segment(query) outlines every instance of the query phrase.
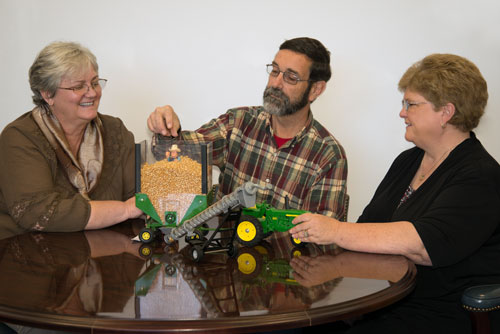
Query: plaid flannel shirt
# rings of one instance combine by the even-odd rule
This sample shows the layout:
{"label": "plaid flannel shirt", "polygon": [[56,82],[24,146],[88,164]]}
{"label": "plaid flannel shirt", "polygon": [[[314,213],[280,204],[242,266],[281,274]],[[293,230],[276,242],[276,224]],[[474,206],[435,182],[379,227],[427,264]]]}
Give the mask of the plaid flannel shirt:
{"label": "plaid flannel shirt", "polygon": [[279,209],[285,209],[285,197],[288,197],[290,208],[310,211],[341,219],[345,218],[347,213],[347,196],[346,192],[347,162],[344,150],[338,141],[318,122],[309,114],[307,125],[293,138],[277,149],[271,125],[271,116],[260,107],[243,107],[232,109],[217,118],[212,120],[195,131],[181,131],[182,140],[198,143],[212,142],[213,152],[213,162],[221,171],[219,178],[220,190],[223,195],[230,193],[244,183],[249,181],[262,185],[270,184],[273,189],[257,192],[257,203],[265,202]]}

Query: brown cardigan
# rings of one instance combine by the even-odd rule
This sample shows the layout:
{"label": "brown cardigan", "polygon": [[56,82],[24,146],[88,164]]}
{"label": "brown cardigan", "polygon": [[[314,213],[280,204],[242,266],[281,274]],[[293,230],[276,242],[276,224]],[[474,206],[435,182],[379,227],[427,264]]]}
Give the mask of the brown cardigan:
{"label": "brown cardigan", "polygon": [[[5,127],[0,136],[0,224],[5,227],[20,228],[24,229],[62,232],[83,230],[90,218],[90,205],[69,182],[57,159],[54,151],[28,112]],[[134,138],[132,133],[126,129],[122,121],[115,117],[99,114],[103,124],[104,160],[102,173],[97,185],[89,195],[92,200],[125,200],[134,195],[135,169]]]}

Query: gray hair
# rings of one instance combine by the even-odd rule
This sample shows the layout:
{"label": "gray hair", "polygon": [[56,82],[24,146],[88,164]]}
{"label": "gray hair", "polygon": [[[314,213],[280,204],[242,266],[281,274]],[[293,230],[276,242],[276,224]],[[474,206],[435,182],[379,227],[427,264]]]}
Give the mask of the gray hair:
{"label": "gray hair", "polygon": [[75,42],[53,42],[41,50],[29,70],[29,80],[31,89],[34,94],[32,98],[35,105],[40,106],[47,105],[41,94],[42,91],[48,92],[50,97],[54,96],[58,88],[63,77],[75,75],[79,74],[87,70],[91,67],[98,73],[98,65],[95,57],[90,50]]}

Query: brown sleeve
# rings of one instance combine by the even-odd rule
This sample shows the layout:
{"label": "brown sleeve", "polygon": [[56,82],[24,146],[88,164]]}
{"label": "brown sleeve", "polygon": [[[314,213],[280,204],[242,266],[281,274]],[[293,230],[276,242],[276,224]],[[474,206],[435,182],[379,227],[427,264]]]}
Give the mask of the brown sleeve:
{"label": "brown sleeve", "polygon": [[82,230],[87,224],[90,214],[90,205],[73,187],[58,168],[57,160],[50,146],[34,123],[27,118],[17,124],[8,126],[2,133],[0,137],[0,164],[0,182],[1,192],[0,196],[1,208],[9,214],[16,223],[25,229],[30,230],[57,231],[75,231]]}

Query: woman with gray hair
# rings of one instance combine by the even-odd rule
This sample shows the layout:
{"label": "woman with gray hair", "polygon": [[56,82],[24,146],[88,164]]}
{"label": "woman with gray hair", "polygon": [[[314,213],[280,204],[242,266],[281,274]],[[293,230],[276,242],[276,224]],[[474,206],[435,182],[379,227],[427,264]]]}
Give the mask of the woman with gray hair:
{"label": "woman with gray hair", "polygon": [[135,207],[134,188],[135,181],[134,168],[134,136],[125,127],[120,119],[99,113],[98,108],[103,89],[107,80],[99,77],[96,57],[86,48],[74,42],[54,42],[45,47],[38,55],[28,72],[35,107],[5,127],[0,137],[0,225],[12,224],[26,230],[53,231],[74,231],[106,227],[128,219],[140,216],[141,211]]}

